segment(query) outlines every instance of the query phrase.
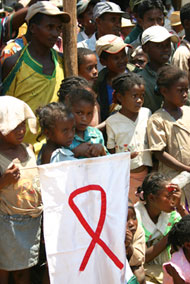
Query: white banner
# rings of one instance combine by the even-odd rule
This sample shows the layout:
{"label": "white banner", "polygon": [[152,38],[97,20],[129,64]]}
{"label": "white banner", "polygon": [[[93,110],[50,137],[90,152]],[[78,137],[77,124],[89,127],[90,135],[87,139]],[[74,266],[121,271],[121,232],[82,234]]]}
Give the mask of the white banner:
{"label": "white banner", "polygon": [[125,270],[124,265],[126,260],[124,243],[127,211],[129,181],[130,165],[130,157],[129,153],[122,153],[103,157],[64,162],[53,164],[43,165],[39,167],[42,193],[42,197],[44,205],[44,233],[51,284],[121,284],[125,283]]}

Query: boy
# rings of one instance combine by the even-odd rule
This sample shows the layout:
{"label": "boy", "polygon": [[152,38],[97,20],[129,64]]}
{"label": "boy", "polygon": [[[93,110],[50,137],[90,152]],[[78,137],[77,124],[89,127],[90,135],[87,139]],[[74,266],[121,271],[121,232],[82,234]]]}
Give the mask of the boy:
{"label": "boy", "polygon": [[111,86],[112,79],[118,75],[128,70],[126,66],[128,61],[128,59],[125,48],[127,46],[121,38],[115,35],[109,35],[101,36],[96,44],[96,52],[100,59],[101,64],[106,67],[99,72],[98,79],[95,85],[95,90],[98,95],[98,101],[100,105],[101,121],[103,121],[115,110],[116,104],[112,103],[113,98],[112,94],[113,90]]}
{"label": "boy", "polygon": [[173,58],[173,64],[183,70],[186,70],[189,74],[190,60],[190,3],[186,3],[181,9],[180,12],[180,16],[181,22],[184,28],[185,32],[185,36],[180,45],[175,52]]}
{"label": "boy", "polygon": [[[62,12],[55,6],[48,1],[41,1],[31,6],[28,10],[26,21],[28,24],[31,35],[31,39],[30,44],[20,51],[5,60],[3,67],[3,94],[14,96],[26,102],[34,112],[39,106],[42,106],[57,100],[57,92],[63,78],[63,72],[62,59],[55,50],[52,49],[61,31],[63,22],[66,23],[70,21],[70,17],[68,13]],[[36,142],[36,135],[31,135],[27,130],[25,142],[33,144]]]}
{"label": "boy", "polygon": [[85,78],[92,86],[96,81],[98,77],[97,63],[97,59],[95,54],[92,50],[85,48],[79,48],[77,49],[78,57],[78,75]]}
{"label": "boy", "polygon": [[155,96],[155,89],[157,78],[157,72],[159,68],[165,65],[168,61],[170,57],[171,53],[171,42],[178,43],[178,37],[169,33],[164,27],[158,26],[151,26],[143,32],[142,37],[142,47],[144,52],[148,54],[149,60],[144,69],[137,73],[144,78],[145,82],[145,89],[144,106],[150,109],[152,113],[161,107],[162,100],[161,96]]}

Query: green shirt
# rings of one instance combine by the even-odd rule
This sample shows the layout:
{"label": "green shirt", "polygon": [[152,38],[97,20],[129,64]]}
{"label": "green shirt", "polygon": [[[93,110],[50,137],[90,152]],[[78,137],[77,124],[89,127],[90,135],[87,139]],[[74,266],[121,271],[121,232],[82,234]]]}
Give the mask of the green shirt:
{"label": "green shirt", "polygon": [[137,24],[132,30],[129,34],[125,39],[124,42],[128,44],[131,44],[133,42],[138,38],[139,34],[141,34],[143,31],[141,27]]}

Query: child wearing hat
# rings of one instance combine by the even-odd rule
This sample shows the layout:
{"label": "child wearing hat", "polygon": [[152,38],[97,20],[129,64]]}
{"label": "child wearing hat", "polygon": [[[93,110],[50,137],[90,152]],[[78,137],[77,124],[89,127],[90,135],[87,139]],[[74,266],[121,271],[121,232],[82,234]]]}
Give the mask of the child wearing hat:
{"label": "child wearing hat", "polygon": [[96,52],[99,57],[101,64],[106,67],[99,72],[98,79],[95,85],[95,90],[98,95],[98,101],[100,105],[101,121],[103,121],[112,113],[116,110],[117,105],[113,103],[113,90],[111,86],[112,79],[118,75],[124,72],[128,72],[127,65],[128,59],[126,51],[127,44],[125,44],[123,40],[119,37],[115,35],[110,34],[101,37],[97,40],[96,47]]}
{"label": "child wearing hat", "polygon": [[169,59],[171,55],[171,42],[178,43],[178,35],[173,35],[168,32],[166,28],[156,25],[158,26],[152,26],[148,28],[143,32],[141,41],[143,50],[148,56],[148,62],[144,69],[140,70],[139,74],[144,78],[145,82],[145,90],[144,105],[142,106],[149,108],[151,111],[153,113],[161,107],[162,101],[161,97],[155,95],[155,88],[157,79],[157,75],[158,69],[168,63]]}

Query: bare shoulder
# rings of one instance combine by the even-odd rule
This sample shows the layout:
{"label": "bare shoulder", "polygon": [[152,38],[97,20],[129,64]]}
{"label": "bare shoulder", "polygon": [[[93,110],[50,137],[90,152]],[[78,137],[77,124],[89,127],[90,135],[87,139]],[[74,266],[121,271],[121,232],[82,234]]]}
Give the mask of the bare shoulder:
{"label": "bare shoulder", "polygon": [[18,51],[18,52],[11,56],[5,59],[5,60],[2,67],[2,76],[3,80],[4,80],[13,68],[15,65],[21,53],[21,51]]}
{"label": "bare shoulder", "polygon": [[41,160],[41,164],[51,163],[50,162],[51,157],[52,153],[56,150],[56,147],[52,145],[47,144],[45,145],[44,146],[42,150]]}

